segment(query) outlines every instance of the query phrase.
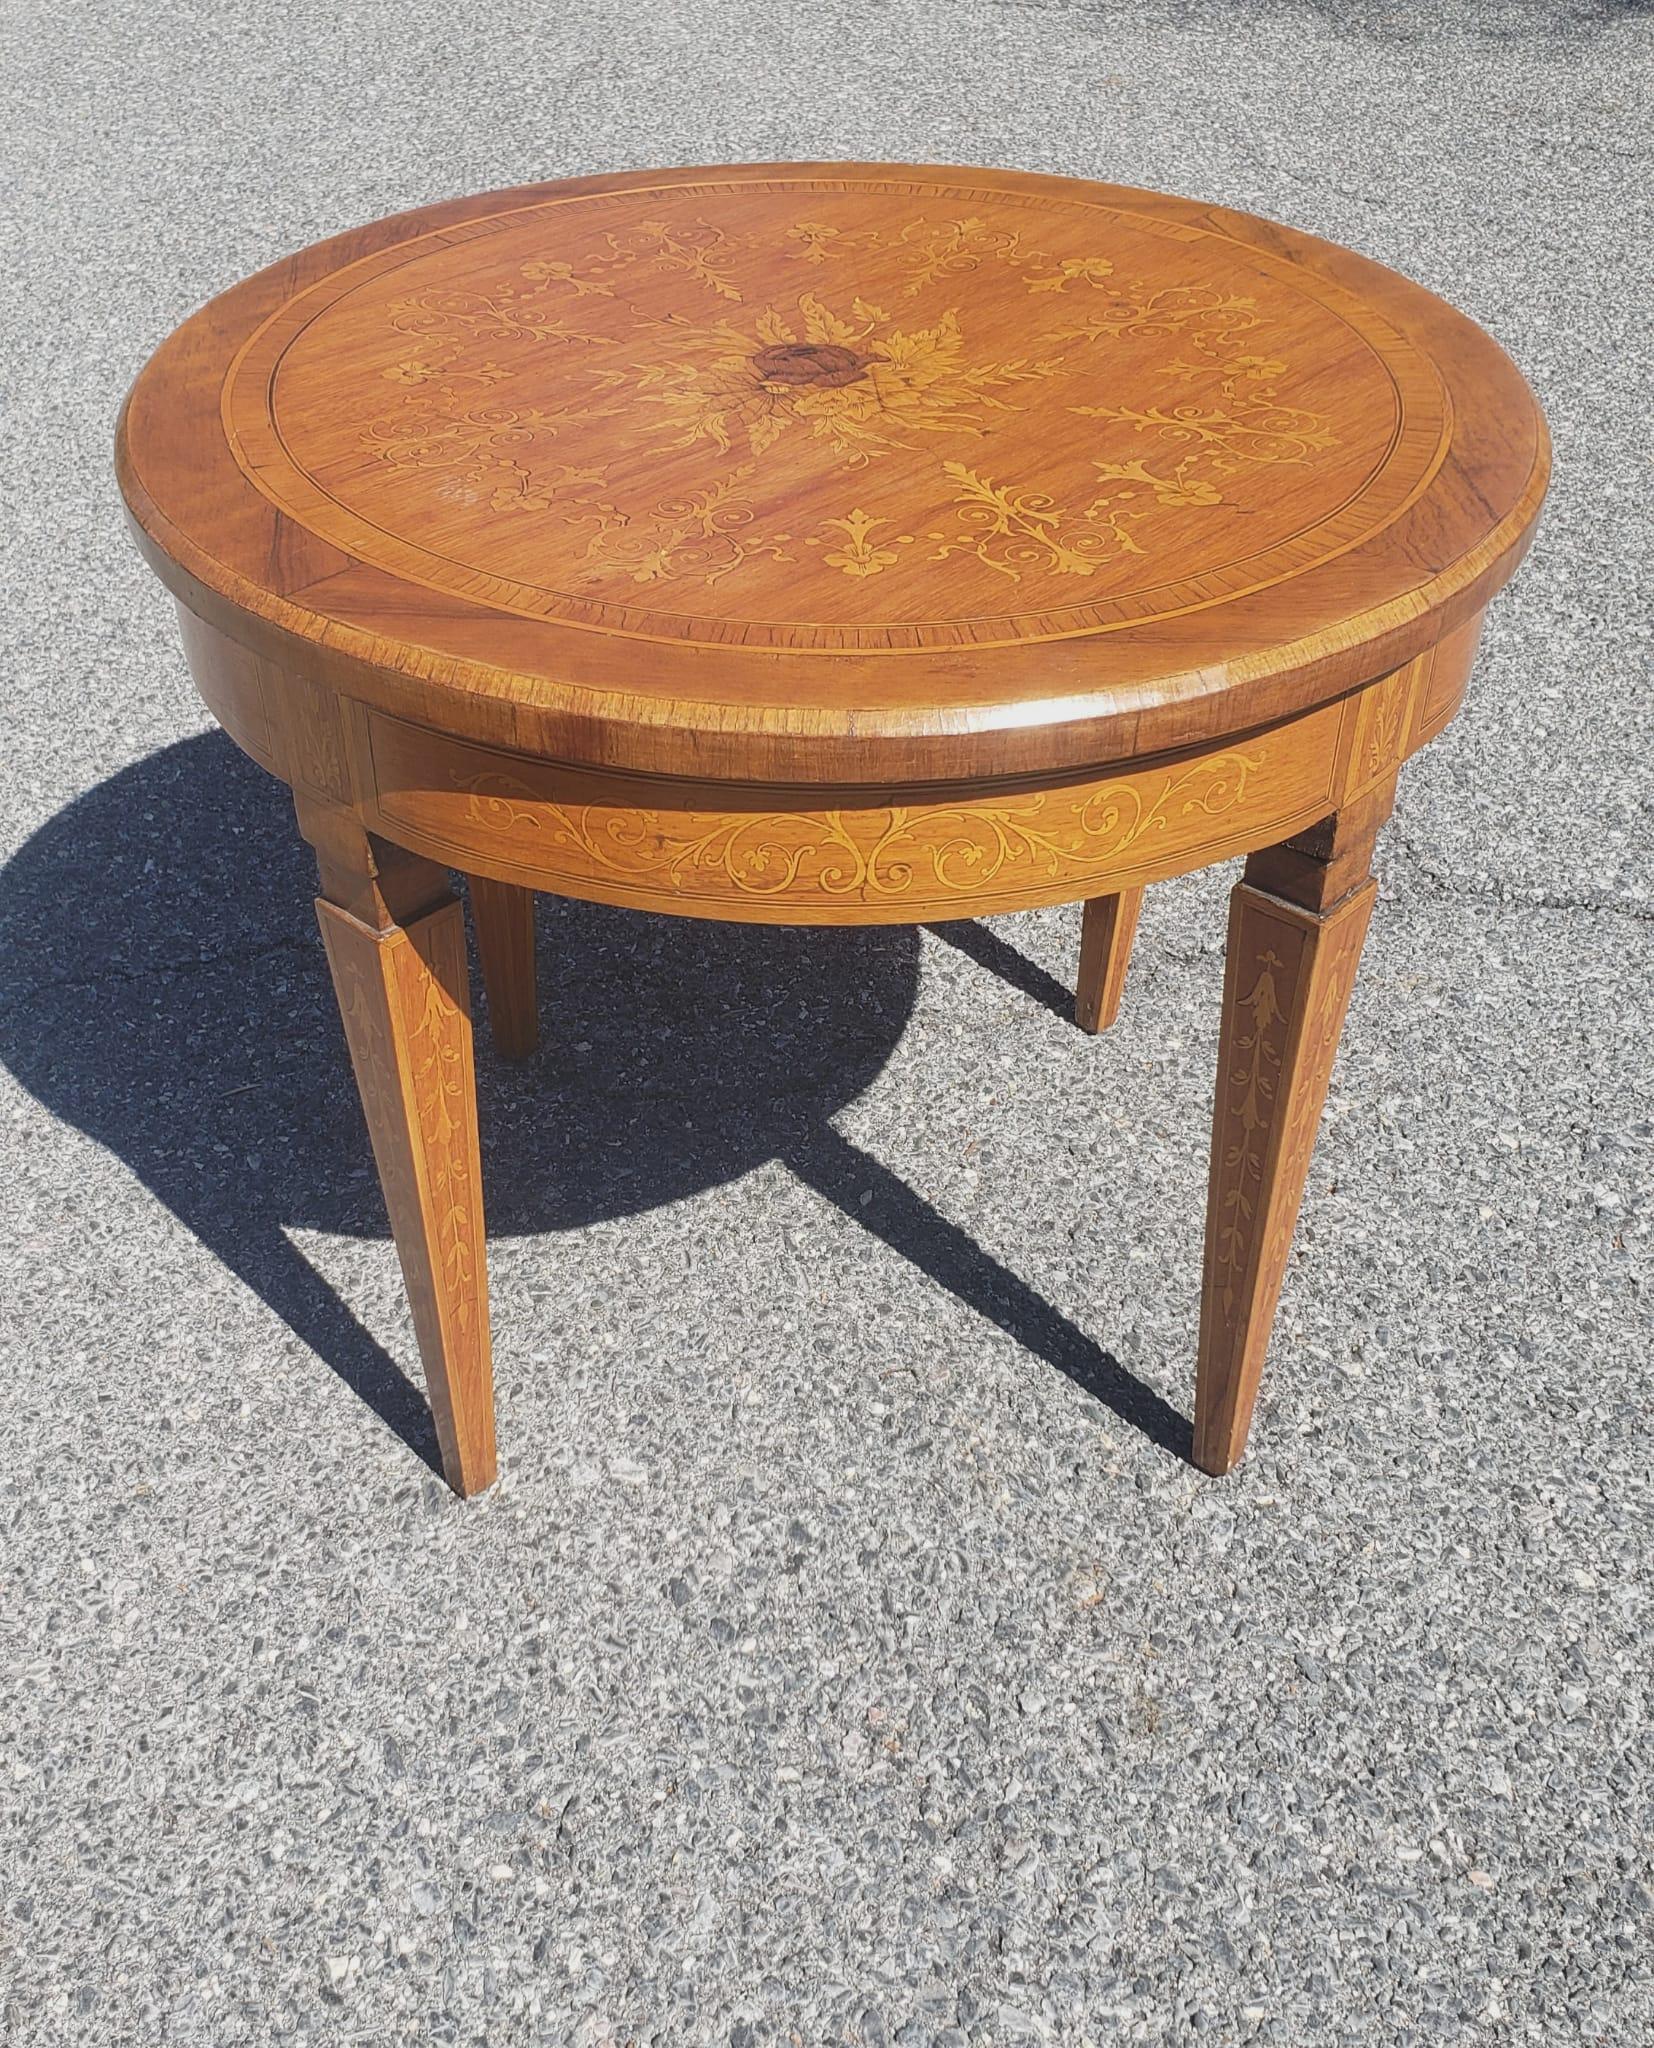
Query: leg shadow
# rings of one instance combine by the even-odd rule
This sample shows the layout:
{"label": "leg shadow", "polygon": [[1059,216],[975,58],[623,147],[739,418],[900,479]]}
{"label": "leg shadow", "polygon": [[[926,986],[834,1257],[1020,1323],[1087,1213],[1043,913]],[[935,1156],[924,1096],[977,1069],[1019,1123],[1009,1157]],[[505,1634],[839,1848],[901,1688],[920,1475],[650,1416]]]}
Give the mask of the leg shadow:
{"label": "leg shadow", "polygon": [[[895,1174],[829,1127],[802,1135],[781,1157],[799,1179],[969,1307],[1070,1378],[1079,1387],[1162,1448],[1187,1461],[1192,1453],[1192,1424],[1039,1294],[939,1213]],[[874,1199],[864,1206],[859,1197],[870,1188]]]}
{"label": "leg shadow", "polygon": [[[95,787],[49,820],[6,865],[0,892],[0,1058],[54,1115],[100,1142],[434,1470],[439,1464],[428,1405],[398,1366],[289,1237],[291,1230],[384,1239],[387,1223],[313,910],[316,876],[285,791],[215,732],[164,750]],[[547,1045],[529,1067],[504,1067],[478,1032],[485,1213],[494,1236],[567,1231],[695,1195],[773,1158],[780,1131],[833,1114],[878,1075],[905,1027],[917,990],[919,940],[913,928],[831,931],[711,924],[544,898],[538,918]]]}
{"label": "leg shadow", "polygon": [[926,929],[1013,988],[1025,994],[1066,1021],[1074,1022],[1075,992],[1026,957],[977,920],[952,920],[928,925]]}
{"label": "leg shadow", "polygon": [[[170,747],[101,784],[48,821],[6,866],[0,900],[0,1057],[44,1105],[110,1151],[435,1471],[439,1461],[428,1407],[403,1372],[287,1236],[293,1228],[383,1239],[387,1224],[312,909],[315,875],[283,791],[216,732]],[[894,1249],[1165,1447],[1186,1451],[1189,1426],[1100,1347],[888,1172],[837,1136],[830,1119],[876,1078],[902,1035],[917,995],[919,943],[914,927],[800,928],[715,924],[541,898],[539,926],[545,1043],[534,1062],[506,1068],[478,1034],[485,1210],[492,1235],[567,1231],[692,1196],[776,1157]],[[1066,1015],[1071,994],[974,923],[936,927],[941,935]],[[871,1184],[879,1198],[864,1212],[854,1197]]]}
{"label": "leg shadow", "polygon": [[426,1398],[271,1216],[252,1214],[205,1217],[192,1193],[180,1203],[152,1184],[152,1189],[232,1273],[282,1319],[291,1331],[439,1478],[443,1469],[433,1419]]}

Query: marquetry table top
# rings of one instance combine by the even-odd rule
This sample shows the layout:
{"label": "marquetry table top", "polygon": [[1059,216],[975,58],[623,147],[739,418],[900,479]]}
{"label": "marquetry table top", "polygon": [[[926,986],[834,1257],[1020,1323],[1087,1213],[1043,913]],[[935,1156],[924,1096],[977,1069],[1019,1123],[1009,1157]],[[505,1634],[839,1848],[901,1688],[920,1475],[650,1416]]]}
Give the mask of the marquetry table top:
{"label": "marquetry table top", "polygon": [[306,669],[387,710],[554,758],[666,772],[811,781],[1055,770],[1221,737],[1316,705],[1408,660],[1480,609],[1518,561],[1545,486],[1545,429],[1520,374],[1483,331],[1427,292],[1359,256],[1253,217],[1133,190],[1001,171],[792,164],[627,175],[552,184],[433,206],[333,239],[236,286],[161,347],[133,389],[119,439],[122,486],[149,555],[190,608],[280,660],[302,642]]}
{"label": "marquetry table top", "polygon": [[679,915],[783,924],[911,924],[1083,901],[1075,1021],[1096,1032],[1116,1016],[1144,887],[1243,854],[1227,944],[1191,1455],[1215,1474],[1241,1455],[1342,1020],[1376,892],[1372,853],[1406,761],[1443,731],[1464,700],[1485,608],[1527,546],[1547,480],[1545,425],[1521,375],[1481,329],[1424,290],[1356,255],[1255,218],[1144,192],[1021,173],[893,166],[784,165],[629,174],[467,198],[378,223],[305,251],[224,293],[164,342],[134,384],[117,436],[118,471],[139,544],[175,595],[196,688],[233,739],[286,783],[320,874],[318,912],[418,1336],[445,1475],[467,1493],[495,1475],[492,1370],[465,932],[448,871],[463,870],[496,1049],[515,1059],[536,1047],[534,892]]}

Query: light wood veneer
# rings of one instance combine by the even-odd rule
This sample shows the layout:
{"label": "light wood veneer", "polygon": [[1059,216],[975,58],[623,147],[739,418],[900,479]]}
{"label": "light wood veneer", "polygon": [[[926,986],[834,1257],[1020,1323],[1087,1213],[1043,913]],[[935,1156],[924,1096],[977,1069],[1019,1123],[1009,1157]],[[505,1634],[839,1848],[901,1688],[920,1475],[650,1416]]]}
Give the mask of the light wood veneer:
{"label": "light wood veneer", "polygon": [[1482,330],[1415,285],[1350,252],[1254,217],[1140,191],[996,170],[823,164],[726,167],[568,181],[429,206],[305,250],[214,299],[156,350],[122,412],[116,463],[138,544],[177,598],[193,677],[236,742],[290,785],[322,872],[321,923],[410,1295],[449,1479],[469,1493],[495,1471],[484,1248],[464,953],[444,867],[466,872],[496,1043],[511,1058],[535,1049],[532,892],[711,918],[806,924],[918,922],[1086,900],[1075,1016],[1090,1031],[1114,1022],[1144,886],[1219,859],[1249,856],[1232,905],[1193,1446],[1207,1471],[1227,1470],[1243,1447],[1320,1108],[1373,900],[1370,853],[1404,761],[1445,727],[1463,699],[1484,611],[1529,542],[1548,477],[1545,426],[1521,375]]}

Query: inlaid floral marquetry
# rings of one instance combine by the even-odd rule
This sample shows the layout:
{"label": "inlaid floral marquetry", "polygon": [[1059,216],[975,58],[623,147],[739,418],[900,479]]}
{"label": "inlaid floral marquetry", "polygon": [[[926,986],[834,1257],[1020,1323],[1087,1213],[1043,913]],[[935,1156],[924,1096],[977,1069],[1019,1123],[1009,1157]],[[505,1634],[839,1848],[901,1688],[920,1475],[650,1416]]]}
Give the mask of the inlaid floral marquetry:
{"label": "inlaid floral marquetry", "polygon": [[535,203],[474,223],[463,241],[433,234],[330,276],[290,301],[248,343],[225,399],[235,449],[258,488],[342,548],[444,591],[487,591],[510,609],[652,636],[873,646],[901,635],[931,642],[1039,637],[1184,607],[1202,584],[1227,592],[1262,584],[1382,528],[1439,460],[1447,414],[1431,368],[1355,301],[1252,248],[1129,210],[946,185],[847,189],[841,181],[802,177],[731,188],[712,183]]}
{"label": "inlaid floral marquetry", "polygon": [[1233,896],[1219,1052],[1191,1455],[1214,1474],[1240,1457],[1369,913],[1373,849],[1405,765],[1464,701],[1482,615],[1527,548],[1549,474],[1545,425],[1516,367],[1480,328],[1395,272],[1284,226],[1182,198],[1012,171],[854,165],[760,165],[620,174],[450,200],[307,249],[222,294],[163,343],[133,386],[118,433],[117,470],[138,543],[178,600],[197,689],[233,739],[293,789],[298,827],[316,853],[325,944],[410,1299],[446,1476],[461,1493],[487,1487],[495,1469],[485,1242],[464,927],[449,877],[462,870],[495,1054],[527,1059],[538,1045],[533,891],[675,916],[805,925],[930,923],[1080,901],[1074,1017],[1084,1032],[1151,1024],[1152,975],[1126,998],[1128,959],[1146,887],[1232,856],[1247,862]]}

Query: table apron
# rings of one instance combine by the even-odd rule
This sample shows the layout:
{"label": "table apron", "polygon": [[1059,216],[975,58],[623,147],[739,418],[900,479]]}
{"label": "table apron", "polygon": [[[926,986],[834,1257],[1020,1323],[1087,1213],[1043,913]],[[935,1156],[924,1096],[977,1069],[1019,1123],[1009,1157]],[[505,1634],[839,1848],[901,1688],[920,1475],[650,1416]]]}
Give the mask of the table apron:
{"label": "table apron", "polygon": [[1108,894],[1274,844],[1335,811],[1383,780],[1449,722],[1464,695],[1481,623],[1479,615],[1408,664],[1335,701],[1243,737],[1068,777],[841,789],[714,783],[591,769],[475,743],[377,711],[266,659],[181,608],[189,664],[203,700],[242,748],[299,791],[352,810],[376,834],[465,871],[563,895],[650,910],[750,922],[845,924],[920,922],[1012,910]]}

